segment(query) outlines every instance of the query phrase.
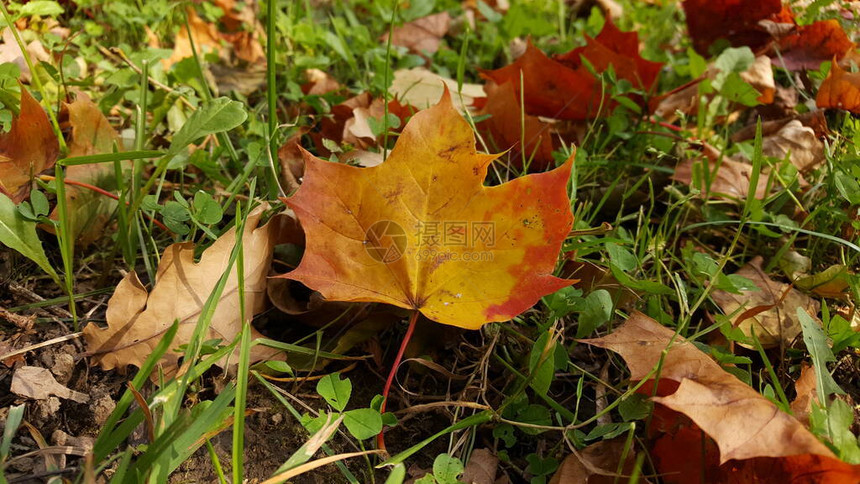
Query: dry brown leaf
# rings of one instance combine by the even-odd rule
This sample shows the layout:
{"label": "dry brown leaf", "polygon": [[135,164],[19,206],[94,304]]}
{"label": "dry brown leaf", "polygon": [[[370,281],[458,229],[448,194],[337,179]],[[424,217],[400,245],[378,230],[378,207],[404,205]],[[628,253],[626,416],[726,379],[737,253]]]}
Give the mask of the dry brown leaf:
{"label": "dry brown leaf", "polygon": [[[699,104],[698,81],[694,81],[682,88],[665,95],[654,98],[650,104],[652,113],[670,122],[676,121],[678,112],[688,115],[696,114]],[[739,74],[742,79],[748,83],[760,93],[758,101],[764,104],[772,103],[774,99],[776,86],[774,78],[771,60],[765,56],[757,56],[752,66]],[[716,78],[719,71],[711,62],[704,76],[712,80]]]}
{"label": "dry brown leaf", "polygon": [[[796,309],[801,307],[811,314],[818,314],[819,303],[789,285],[772,280],[762,269],[762,257],[757,256],[735,273],[752,281],[761,290],[755,291],[743,291],[739,294],[734,294],[721,290],[714,290],[712,297],[726,315],[734,315],[733,325],[740,328],[748,338],[754,333],[764,348],[788,345],[802,332]],[[748,348],[754,348],[754,345],[738,343]]]}
{"label": "dry brown leaf", "polygon": [[[432,54],[438,51],[442,38],[447,34],[451,22],[451,18],[448,12],[441,12],[414,20],[394,29],[392,33],[391,41],[393,45],[405,47],[414,52]],[[382,42],[388,42],[388,33],[381,37]]]}
{"label": "dry brown leaf", "polygon": [[44,400],[48,398],[52,395],[62,398],[72,400],[79,403],[86,403],[90,397],[86,394],[74,391],[57,382],[50,370],[45,368],[30,366],[23,366],[16,369],[13,375],[10,390],[11,392],[21,396],[38,400]]}
{"label": "dry brown leaf", "polygon": [[18,203],[29,196],[32,177],[53,166],[59,154],[59,146],[47,115],[40,105],[22,85],[19,115],[12,118],[11,128],[8,132],[0,134],[0,192],[8,196],[13,202]]}
{"label": "dry brown leaf", "polygon": [[800,172],[807,172],[819,166],[825,161],[824,144],[818,138],[813,129],[802,125],[801,120],[792,120],[787,123],[775,134],[764,138],[762,144],[763,155],[783,159],[790,154],[789,160]]}
{"label": "dry brown leaf", "polygon": [[[79,93],[75,101],[65,105],[62,114],[68,116],[68,123],[71,129],[71,137],[69,143],[69,156],[84,156],[114,152],[114,147],[120,151],[122,147],[120,138],[98,107],[86,94]],[[104,236],[104,230],[117,204],[116,200],[82,187],[69,185],[66,191],[66,196],[69,207],[70,225],[76,244],[85,246]],[[108,191],[115,190],[116,182],[114,165],[110,163],[93,163],[89,164],[69,166],[66,170],[66,180],[80,182],[95,186]],[[58,219],[56,207],[50,217]]]}
{"label": "dry brown leaf", "polygon": [[452,100],[458,111],[463,112],[466,106],[471,106],[476,98],[485,97],[484,89],[482,85],[463,83],[461,92],[458,92],[457,82],[451,79],[444,78],[422,67],[408,69],[402,69],[394,72],[394,78],[389,92],[401,102],[422,109],[437,104],[441,98],[446,86],[452,93]]}
{"label": "dry brown leaf", "polygon": [[462,481],[471,484],[494,484],[496,475],[498,471],[499,459],[490,449],[483,448],[473,450],[468,461],[465,466],[464,472],[460,479]]}
{"label": "dry brown leaf", "polygon": [[[10,29],[3,29],[2,39],[4,44],[0,44],[0,63],[13,63],[18,66],[21,74],[20,79],[23,83],[31,81],[31,73],[29,67],[15,38],[14,35]],[[50,62],[51,56],[47,51],[39,40],[35,39],[26,45],[27,52],[33,62]]]}
{"label": "dry brown leaf", "polygon": [[643,314],[636,312],[616,331],[602,338],[582,341],[588,344],[608,349],[620,354],[627,364],[633,380],[643,380],[661,363],[660,383],[669,380],[680,384],[674,392],[659,387],[654,401],[687,416],[710,437],[714,439],[719,449],[719,464],[724,464],[733,459],[740,460],[764,457],[784,457],[810,454],[836,459],[832,452],[792,416],[779,410],[773,403],[720,367],[717,363],[691,343],[675,335],[674,331]]}
{"label": "dry brown leaf", "polygon": [[809,427],[809,416],[812,409],[813,402],[817,402],[817,387],[814,366],[805,362],[802,362],[800,377],[796,380],[794,384],[796,395],[795,399],[791,402],[790,407],[793,414],[804,426]]}
{"label": "dry brown leaf", "polygon": [[[194,263],[194,247],[192,243],[173,244],[166,249],[159,265],[154,288],[148,293],[134,272],[129,273],[120,283],[108,304],[106,316],[108,327],[103,329],[91,324],[83,328],[88,351],[93,357],[93,363],[98,363],[106,370],[117,368],[122,370],[128,365],[140,366],[175,320],[179,320],[180,327],[174,340],[162,359],[168,372],[175,371],[180,354],[172,350],[188,343],[204,303],[227,268],[227,262],[236,240],[234,228],[225,233],[203,252],[199,262]],[[284,216],[276,216],[265,226],[257,227],[265,207],[259,207],[249,214],[243,236],[245,277],[245,305],[247,318],[257,314],[267,307],[266,283],[275,244],[282,240],[281,231],[288,225]],[[233,341],[241,331],[242,323],[239,318],[239,303],[237,270],[235,264],[214,313],[206,339],[218,338],[228,343]],[[274,351],[258,345],[251,348],[251,361],[258,361],[272,355]],[[262,336],[252,329],[252,337]]]}
{"label": "dry brown leaf", "polygon": [[302,92],[306,95],[321,95],[339,90],[341,86],[330,74],[319,69],[307,69],[305,72],[307,82],[301,86]]}
{"label": "dry brown leaf", "polygon": [[[746,162],[724,159],[718,166],[714,160],[707,164],[708,169],[712,170],[710,184],[710,194],[723,195],[735,200],[744,200],[748,197],[752,171],[752,165]],[[705,169],[702,160],[695,160],[689,159],[681,162],[675,169],[673,180],[689,185],[693,185],[694,166],[698,165],[699,173],[695,181],[695,186],[702,190],[704,196],[705,185],[701,171]],[[754,197],[762,200],[767,195],[768,173],[764,168],[758,180]],[[713,171],[716,166],[715,174]]]}
{"label": "dry brown leaf", "polygon": [[[628,480],[622,476],[629,476],[634,469],[636,458],[636,452],[632,449],[628,450],[621,476],[617,472],[623,456],[626,444],[626,438],[617,438],[612,440],[606,440],[594,443],[578,452],[568,455],[550,481],[550,484],[612,484],[618,482],[624,482]],[[641,482],[649,482],[647,479]]]}

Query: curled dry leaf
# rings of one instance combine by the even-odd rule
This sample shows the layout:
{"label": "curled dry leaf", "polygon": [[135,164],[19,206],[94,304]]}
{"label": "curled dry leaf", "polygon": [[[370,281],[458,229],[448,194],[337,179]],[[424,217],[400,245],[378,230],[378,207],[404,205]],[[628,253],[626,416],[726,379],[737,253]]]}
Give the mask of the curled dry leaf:
{"label": "curled dry leaf", "polygon": [[[91,324],[83,329],[89,355],[93,355],[93,361],[106,370],[117,368],[121,370],[128,365],[140,366],[175,320],[179,320],[180,326],[172,345],[162,359],[169,373],[175,370],[180,355],[173,350],[188,342],[204,304],[227,267],[229,256],[236,241],[235,228],[226,232],[204,251],[198,262],[194,262],[194,247],[192,243],[173,244],[165,250],[158,268],[154,287],[149,294],[134,272],[129,273],[119,284],[107,307],[107,327],[103,329]],[[270,267],[274,246],[281,238],[281,232],[287,225],[285,217],[277,216],[264,226],[257,227],[265,207],[259,207],[248,215],[242,242],[244,246],[245,288],[245,307],[247,317],[260,313],[267,306],[266,291],[266,277]],[[229,279],[217,304],[206,339],[219,339],[231,343],[241,331],[237,270],[234,264]],[[261,346],[252,346],[251,361],[259,361],[275,353]],[[252,337],[260,337],[259,333],[252,330]]]}
{"label": "curled dry leaf", "polygon": [[44,368],[32,366],[21,366],[14,371],[10,391],[20,396],[40,400],[44,400],[48,398],[52,395],[62,398],[72,400],[79,403],[86,403],[90,397],[86,394],[74,391],[57,382],[50,370]]}
{"label": "curled dry leaf", "polygon": [[818,167],[825,161],[824,144],[816,135],[812,128],[804,126],[800,120],[792,120],[787,123],[774,134],[762,139],[762,150],[764,155],[783,160],[788,154],[790,162],[801,172],[805,173]]}
{"label": "curled dry leaf", "polygon": [[821,85],[816,97],[816,105],[820,108],[832,108],[846,110],[851,112],[860,114],[860,72],[854,73],[849,73],[836,63],[832,63],[830,71],[827,77]]}
{"label": "curled dry leaf", "polygon": [[[442,39],[447,33],[450,27],[451,19],[449,12],[441,12],[414,20],[394,29],[391,38],[392,45],[405,47],[414,52],[433,54],[438,51]],[[381,37],[382,42],[388,42],[388,32]]]}
{"label": "curled dry leaf", "polygon": [[48,116],[39,104],[22,85],[19,114],[13,117],[10,130],[0,135],[0,192],[8,196],[13,202],[18,203],[28,197],[32,180],[34,176],[53,166],[59,154],[59,145],[51,126]]}
{"label": "curled dry leaf", "polygon": [[306,171],[303,185],[287,202],[301,221],[308,243],[299,267],[282,277],[298,280],[331,300],[379,302],[416,310],[434,321],[475,330],[487,322],[505,321],[529,308],[542,296],[574,282],[552,276],[561,245],[570,230],[573,221],[566,189],[572,159],[554,171],[522,177],[496,187],[483,187],[489,163],[497,156],[476,153],[474,135],[446,93],[438,105],[415,114],[403,131],[386,162],[367,169],[323,161],[305,153]]}
{"label": "curled dry leaf", "polygon": [[[700,430],[687,426],[677,426],[684,421],[678,418],[666,438],[674,439],[674,445],[664,447],[669,452],[657,454],[658,469],[668,482],[699,482],[703,475],[707,476],[706,482],[724,483],[756,482],[756,480],[780,476],[780,482],[803,482],[809,475],[821,475],[824,479],[816,482],[855,482],[860,474],[860,466],[852,466],[839,461],[831,451],[791,415],[783,412],[767,399],[726,371],[699,349],[649,317],[637,312],[614,332],[602,338],[587,340],[583,342],[619,353],[627,364],[633,380],[643,380],[662,362],[660,377],[653,400],[659,404],[655,411],[669,409],[688,417]],[[714,441],[720,456],[708,465],[708,456],[700,454],[710,443],[700,440],[702,431]]]}
{"label": "curled dry leaf", "polygon": [[[789,285],[772,280],[762,269],[762,258],[758,255],[734,274],[751,280],[759,290],[755,291],[744,290],[739,294],[734,294],[721,290],[714,290],[712,297],[726,315],[734,315],[733,326],[739,327],[748,338],[754,333],[764,348],[789,345],[802,331],[796,308],[801,307],[813,314],[818,314],[819,303]],[[739,343],[743,346],[754,349],[755,345]]]}

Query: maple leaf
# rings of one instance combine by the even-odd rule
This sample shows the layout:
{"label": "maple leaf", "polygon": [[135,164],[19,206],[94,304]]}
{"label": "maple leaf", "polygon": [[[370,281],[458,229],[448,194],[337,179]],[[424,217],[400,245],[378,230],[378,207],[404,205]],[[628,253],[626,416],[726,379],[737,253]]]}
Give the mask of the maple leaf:
{"label": "maple leaf", "polygon": [[586,37],[586,45],[572,50],[566,54],[555,56],[555,59],[574,69],[580,69],[582,65],[581,57],[587,59],[598,73],[602,73],[612,66],[618,79],[624,79],[630,81],[633,86],[646,91],[651,90],[657,79],[663,64],[643,59],[639,53],[639,41],[637,32],[622,32],[611,20],[607,20],[596,38]]}
{"label": "maple leaf", "polygon": [[323,161],[305,152],[305,182],[286,203],[295,211],[306,233],[307,247],[298,268],[282,276],[299,281],[331,300],[380,302],[415,310],[438,322],[475,330],[487,322],[505,321],[529,308],[543,296],[573,283],[552,275],[561,246],[573,222],[566,187],[573,159],[553,171],[522,177],[492,188],[483,186],[489,163],[498,156],[476,153],[475,138],[467,122],[456,112],[447,90],[439,104],[414,115],[403,131],[387,161],[375,167],[361,168]]}
{"label": "maple leaf", "polygon": [[[839,461],[830,449],[821,442],[797,420],[731,374],[691,343],[675,335],[675,331],[636,311],[620,328],[605,337],[580,341],[619,353],[627,364],[633,381],[650,377],[652,370],[660,365],[660,379],[657,383],[653,400],[659,404],[655,410],[654,428],[662,427],[670,432],[662,442],[658,441],[652,453],[657,454],[658,470],[666,476],[667,482],[698,482],[704,474],[709,482],[752,482],[777,475],[785,482],[800,482],[807,476],[819,474],[831,479],[814,482],[855,482],[860,473],[860,466],[853,466]],[[718,460],[700,452],[715,443],[719,453]],[[673,417],[672,410],[690,419],[696,426],[683,425],[684,419]],[[701,431],[714,440],[701,441]],[[642,388],[649,394],[653,390]],[[842,480],[847,476],[855,480]]]}
{"label": "maple leaf", "polygon": [[682,4],[685,14],[689,34],[692,39],[695,50],[702,55],[708,55],[709,47],[719,39],[726,39],[733,46],[749,46],[754,50],[762,47],[770,42],[772,36],[760,26],[759,22],[766,19],[772,19],[783,11],[781,0],[684,0]]}
{"label": "maple leaf", "polygon": [[608,110],[615,105],[601,83],[583,64],[580,58],[585,58],[595,69],[598,74],[613,66],[619,79],[626,79],[638,89],[648,90],[653,86],[662,64],[641,59],[638,50],[638,34],[622,32],[608,19],[597,38],[586,37],[587,45],[551,59],[529,41],[525,53],[512,64],[493,71],[482,71],[481,76],[500,85],[510,81],[515,85],[517,99],[522,93],[526,114],[569,120],[583,120],[592,119],[600,114],[601,109]]}
{"label": "maple leaf", "polygon": [[[180,356],[173,349],[188,343],[205,302],[227,268],[227,262],[236,240],[234,228],[226,232],[202,253],[199,262],[194,262],[194,246],[190,242],[173,244],[166,249],[159,264],[153,289],[149,294],[134,272],[127,274],[119,284],[108,303],[106,318],[108,327],[103,329],[91,324],[83,329],[89,354],[94,356],[93,361],[106,370],[115,368],[124,369],[128,364],[140,367],[164,334],[177,319],[180,325],[171,347],[162,358],[170,371],[175,370]],[[244,252],[246,314],[253,315],[262,311],[267,305],[266,282],[275,243],[284,238],[281,231],[288,227],[284,217],[278,216],[262,227],[257,225],[265,207],[260,206],[248,215],[242,240]],[[230,343],[241,331],[237,269],[234,265],[229,279],[217,304],[206,339],[217,338]],[[258,361],[272,355],[273,351],[260,346],[253,346],[251,352],[252,361]],[[258,333],[252,329],[252,338],[261,337]]]}
{"label": "maple leaf", "polygon": [[837,63],[833,62],[827,77],[823,82],[820,87],[816,97],[816,106],[820,108],[833,108],[845,110],[855,113],[860,113],[860,72],[856,73],[850,73],[846,71]]}
{"label": "maple leaf", "polygon": [[510,158],[515,165],[522,169],[522,153],[524,150],[525,157],[532,160],[530,168],[536,171],[544,171],[554,160],[552,154],[554,147],[550,124],[543,122],[537,116],[523,115],[513,82],[507,82],[500,86],[490,81],[484,88],[487,93],[487,98],[482,108],[478,111],[478,115],[490,115],[476,126],[491,146],[499,150],[511,150]]}
{"label": "maple leaf", "polygon": [[13,117],[10,130],[6,133],[0,134],[0,193],[6,194],[13,202],[18,203],[25,199],[29,194],[32,177],[53,166],[59,154],[59,146],[47,115],[40,105],[22,85],[19,115]]}

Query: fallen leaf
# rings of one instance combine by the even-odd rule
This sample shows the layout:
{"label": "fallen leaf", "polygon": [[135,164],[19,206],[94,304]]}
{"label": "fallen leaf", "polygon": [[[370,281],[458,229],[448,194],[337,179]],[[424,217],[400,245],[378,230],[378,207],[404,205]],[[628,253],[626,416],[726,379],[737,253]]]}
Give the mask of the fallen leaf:
{"label": "fallen leaf", "polygon": [[[391,40],[391,45],[405,47],[414,52],[432,54],[438,51],[442,38],[447,34],[452,19],[447,11],[419,18],[393,29]],[[387,32],[381,38],[382,42],[387,42],[389,37]]]}
{"label": "fallen leaf", "polygon": [[786,69],[790,70],[811,69],[818,69],[822,62],[834,59],[840,60],[855,47],[837,19],[830,20],[818,21],[808,25],[798,25],[792,33],[781,38],[779,42],[780,55],[774,57]]}
{"label": "fallen leaf", "polygon": [[[3,44],[0,44],[0,64],[5,63],[13,63],[17,65],[21,74],[20,79],[21,82],[30,82],[31,78],[31,73],[28,65],[23,55],[22,51],[10,29],[4,27],[2,35]],[[25,46],[28,54],[34,63],[41,62],[50,62],[51,56],[45,49],[41,42],[37,38]]]}
{"label": "fallen leaf", "polygon": [[[162,359],[169,373],[175,371],[181,354],[173,351],[181,345],[187,344],[206,300],[227,268],[227,262],[236,240],[234,228],[226,232],[202,253],[199,262],[194,262],[194,246],[190,242],[174,244],[166,249],[159,264],[154,287],[149,294],[134,272],[128,273],[119,284],[107,307],[107,327],[103,329],[93,324],[86,326],[83,331],[92,361],[106,370],[117,368],[123,370],[127,365],[141,366],[166,330],[178,319],[180,324],[176,337]],[[245,309],[249,317],[263,311],[267,305],[266,282],[274,246],[279,240],[285,218],[277,216],[264,226],[257,227],[265,207],[258,207],[248,215],[242,242],[244,246],[245,288]],[[237,271],[235,265],[214,312],[206,339],[220,339],[227,343],[232,342],[242,330],[242,322],[239,318],[239,301]],[[251,361],[258,361],[272,355],[274,351],[258,345],[251,348]],[[252,329],[252,338],[262,336]]]}
{"label": "fallen leaf", "polygon": [[458,111],[463,112],[467,106],[471,106],[476,98],[484,97],[485,93],[482,85],[463,83],[462,88],[458,93],[457,81],[452,80],[438,75],[422,67],[418,67],[410,69],[403,69],[395,71],[393,80],[388,92],[397,98],[401,103],[423,109],[438,103],[446,89],[455,93],[453,97],[453,102]]}
{"label": "fallen leaf", "polygon": [[790,407],[793,414],[804,426],[809,427],[809,418],[813,403],[818,401],[817,394],[817,385],[814,367],[806,362],[802,362],[801,367],[801,374],[794,384],[796,394],[795,399],[791,402]]}
{"label": "fallen leaf", "polygon": [[59,145],[51,126],[48,116],[39,104],[22,85],[19,115],[13,117],[10,130],[0,135],[0,193],[5,194],[17,204],[28,197],[33,177],[52,167],[59,154]]}
{"label": "fallen leaf", "polygon": [[13,375],[10,390],[11,392],[21,396],[38,400],[44,400],[48,398],[52,395],[62,398],[72,400],[79,403],[86,403],[89,399],[89,395],[71,390],[56,381],[50,370],[45,368],[30,366],[23,366],[16,369]]}
{"label": "fallen leaf", "polygon": [[772,19],[783,11],[782,0],[684,0],[682,4],[689,33],[696,51],[704,56],[708,56],[710,46],[718,40],[725,39],[734,47],[746,45],[756,50],[768,44],[772,36],[758,24],[761,20]]}
{"label": "fallen leaf", "polygon": [[818,273],[811,275],[798,278],[795,282],[795,285],[803,290],[810,291],[822,297],[837,299],[848,299],[853,275],[852,271],[845,265],[833,265]]}
{"label": "fallen leaf", "polygon": [[846,110],[860,115],[860,72],[854,73],[848,73],[837,63],[832,63],[827,77],[823,82],[820,87],[816,97],[816,106],[823,109],[828,108],[832,108]]}
{"label": "fallen leaf", "polygon": [[510,150],[509,158],[514,165],[521,169],[523,168],[522,156],[531,161],[529,167],[535,171],[543,171],[554,163],[552,131],[550,124],[542,121],[537,117],[523,113],[514,85],[511,81],[500,86],[488,81],[484,88],[488,96],[482,108],[478,111],[477,115],[489,115],[489,117],[477,124],[477,128],[491,148],[499,151]]}
{"label": "fallen leaf", "polygon": [[330,74],[319,69],[307,69],[305,72],[307,82],[301,86],[302,92],[306,95],[321,95],[339,90],[341,86]]}
{"label": "fallen leaf", "polygon": [[[788,346],[802,331],[795,309],[801,307],[817,315],[819,303],[789,285],[772,280],[762,269],[763,258],[758,255],[734,274],[750,280],[760,290],[756,291],[742,290],[739,295],[720,290],[713,291],[712,297],[726,315],[735,315],[733,325],[740,328],[748,338],[754,333],[765,349],[783,345]],[[754,349],[754,345],[739,342],[743,346]]]}
{"label": "fallen leaf", "polygon": [[[672,410],[692,420],[698,428],[675,424],[677,433],[668,435],[675,445],[665,445],[661,456],[672,459],[657,459],[658,470],[667,482],[700,482],[704,475],[709,483],[750,482],[779,475],[781,482],[855,482],[860,475],[860,466],[852,466],[842,462],[795,418],[781,411],[770,401],[726,371],[693,344],[676,335],[674,331],[637,311],[618,329],[605,337],[581,341],[620,353],[630,370],[631,380],[638,381],[650,376],[659,364],[660,376],[653,399],[657,404],[655,415]],[[715,442],[720,456],[709,464],[706,453],[707,441],[701,440],[701,431]],[[807,476],[820,476],[821,481],[807,481]],[[662,419],[662,423],[681,422],[677,419]],[[842,480],[851,475],[854,480]]]}
{"label": "fallen leaf", "polygon": [[649,61],[642,58],[639,53],[639,41],[637,32],[622,32],[611,20],[607,20],[596,38],[586,37],[586,45],[572,50],[566,54],[555,56],[555,59],[573,69],[578,69],[582,68],[581,56],[587,59],[598,73],[602,73],[612,66],[618,79],[629,80],[634,87],[648,92],[653,88],[662,67],[662,63]]}
{"label": "fallen leaf", "polygon": [[[671,123],[678,118],[678,113],[689,115],[697,114],[700,102],[699,85],[701,78],[669,93],[653,98],[649,103],[652,113]],[[776,89],[771,60],[766,56],[757,56],[753,64],[747,69],[738,75],[760,93],[757,101],[763,104],[768,104],[774,101]],[[714,80],[720,72],[712,62],[708,66],[704,78]],[[707,104],[715,94],[711,94],[703,101]]]}
{"label": "fallen leaf", "polygon": [[601,90],[595,78],[586,71],[571,69],[564,64],[549,57],[529,41],[524,54],[516,59],[514,63],[496,70],[482,72],[482,77],[501,85],[512,82],[516,90],[516,97],[524,100],[526,114],[568,120],[587,120],[596,116],[604,98],[600,97]]}
{"label": "fallen leaf", "polygon": [[[79,93],[75,101],[64,106],[64,114],[68,116],[68,122],[71,129],[69,144],[69,157],[84,156],[114,152],[114,147],[121,152],[122,146],[120,138],[98,107],[86,94]],[[81,246],[86,246],[103,236],[105,228],[117,206],[116,200],[86,188],[69,184],[66,191],[66,197],[69,208],[70,224],[75,243]],[[94,163],[66,167],[66,179],[70,181],[81,182],[112,192],[116,187],[115,169],[113,163]],[[57,208],[50,214],[53,219],[58,219]]]}
{"label": "fallen leaf", "polygon": [[600,34],[595,38],[586,37],[587,45],[551,59],[529,42],[523,55],[510,65],[491,71],[482,71],[482,77],[501,85],[509,82],[514,84],[517,99],[523,97],[526,114],[569,120],[583,120],[592,119],[611,110],[615,104],[600,81],[583,65],[582,57],[590,63],[598,74],[613,66],[618,78],[628,80],[634,87],[647,91],[654,85],[662,64],[645,60],[639,55],[638,36],[635,32],[621,32],[611,21],[607,20]]}
{"label": "fallen leaf", "polygon": [[186,9],[187,21],[187,25],[182,25],[174,40],[174,47],[171,56],[162,60],[163,68],[168,69],[176,63],[186,58],[193,57],[192,40],[197,53],[201,58],[205,53],[213,51],[218,51],[222,48],[221,38],[216,26],[203,20],[199,17],[193,8]]}
{"label": "fallen leaf", "polygon": [[307,245],[299,267],[282,277],[298,280],[331,300],[381,302],[417,311],[435,321],[474,330],[487,322],[505,321],[529,308],[542,296],[574,282],[552,276],[561,245],[573,222],[566,190],[572,159],[554,171],[522,177],[496,187],[483,187],[489,163],[497,156],[475,153],[475,136],[446,93],[438,105],[415,114],[403,131],[386,162],[373,168],[360,168],[323,161],[306,152],[304,184],[287,202],[298,216],[307,237]]}
{"label": "fallen leaf", "polygon": [[485,448],[473,449],[460,480],[460,481],[472,484],[493,484],[497,481],[495,477],[498,471],[499,459],[490,449]]}
{"label": "fallen leaf", "polygon": [[[748,162],[725,159],[717,164],[715,160],[711,160],[705,165],[703,159],[696,160],[688,159],[678,164],[672,177],[673,180],[692,186],[694,181],[694,168],[696,171],[695,186],[704,192],[706,187],[701,172],[706,168],[712,171],[710,178],[709,194],[726,196],[731,199],[743,201],[748,197],[752,171],[752,165]],[[754,196],[758,199],[764,199],[767,194],[768,178],[767,171],[763,169],[760,175]]]}
{"label": "fallen leaf", "polygon": [[764,155],[783,160],[788,155],[789,161],[802,173],[809,172],[825,162],[824,144],[816,135],[814,130],[803,125],[800,120],[791,120],[775,133],[769,136],[764,137],[762,141],[762,151]]}
{"label": "fallen leaf", "polygon": [[[566,457],[550,481],[550,484],[611,484],[624,481],[634,470],[636,459],[636,451],[628,448],[621,475],[617,474],[627,446],[626,438],[611,439],[594,443],[579,451],[571,454]],[[649,482],[647,479],[642,482]]]}

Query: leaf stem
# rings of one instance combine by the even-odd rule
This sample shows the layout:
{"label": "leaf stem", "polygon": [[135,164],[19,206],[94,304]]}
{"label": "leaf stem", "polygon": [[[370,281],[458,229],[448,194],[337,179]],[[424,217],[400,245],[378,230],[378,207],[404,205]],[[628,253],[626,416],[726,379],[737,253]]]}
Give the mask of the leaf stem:
{"label": "leaf stem", "polygon": [[[402,340],[397,354],[393,363],[385,384],[382,395],[383,399],[380,408],[380,413],[384,414],[390,389],[399,366],[401,362],[407,346],[414,332],[419,313],[417,310],[414,310],[410,317],[407,330]],[[379,450],[386,450],[384,439],[384,428],[377,436],[377,442]]]}

